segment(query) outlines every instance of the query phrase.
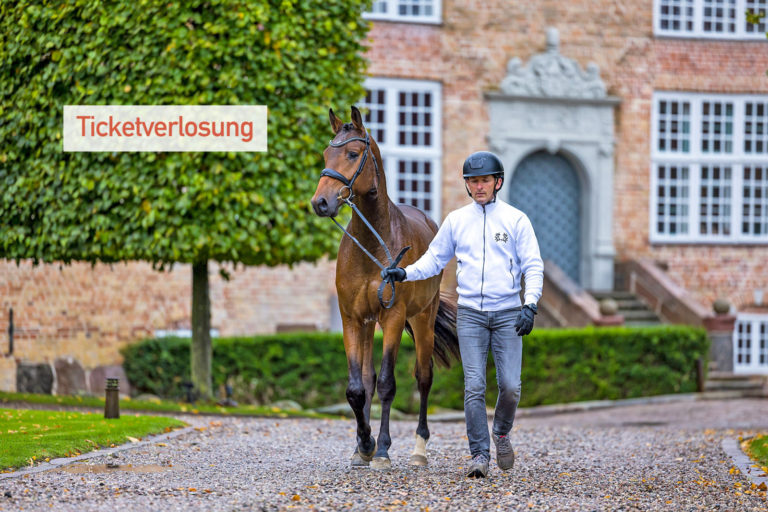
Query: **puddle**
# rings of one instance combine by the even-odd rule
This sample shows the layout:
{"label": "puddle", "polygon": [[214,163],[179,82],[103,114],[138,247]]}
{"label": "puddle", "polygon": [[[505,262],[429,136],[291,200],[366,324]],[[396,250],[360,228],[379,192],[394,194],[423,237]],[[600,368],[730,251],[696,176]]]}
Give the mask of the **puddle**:
{"label": "puddle", "polygon": [[163,466],[155,464],[137,465],[128,464],[122,465],[110,465],[103,464],[99,465],[79,464],[63,466],[59,471],[76,474],[88,474],[105,473],[120,472],[143,473],[157,473],[172,470],[171,466]]}

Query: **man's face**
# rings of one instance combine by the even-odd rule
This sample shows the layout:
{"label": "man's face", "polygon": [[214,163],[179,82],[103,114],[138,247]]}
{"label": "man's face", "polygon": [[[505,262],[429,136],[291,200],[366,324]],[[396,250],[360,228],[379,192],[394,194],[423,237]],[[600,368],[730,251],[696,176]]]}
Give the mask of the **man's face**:
{"label": "man's face", "polygon": [[484,205],[493,199],[494,192],[494,186],[497,191],[502,184],[500,180],[497,182],[493,175],[484,175],[486,176],[469,177],[466,181],[470,194],[475,201],[479,204]]}

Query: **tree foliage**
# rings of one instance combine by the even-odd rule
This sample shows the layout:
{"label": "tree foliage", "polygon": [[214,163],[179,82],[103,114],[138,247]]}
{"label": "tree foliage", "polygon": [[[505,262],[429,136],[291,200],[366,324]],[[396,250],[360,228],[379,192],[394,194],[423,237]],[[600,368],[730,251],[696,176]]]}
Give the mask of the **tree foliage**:
{"label": "tree foliage", "polygon": [[[362,97],[365,63],[362,42],[368,27],[359,15],[366,6],[353,0],[204,0],[156,2],[147,0],[48,2],[24,0],[0,5],[0,258],[49,262],[148,260],[161,266],[175,262],[215,261],[273,265],[316,259],[335,250],[338,238],[331,223],[310,214],[309,204],[322,164],[322,152],[330,135],[326,115],[329,105],[343,110]],[[189,104],[268,105],[269,152],[263,153],[62,153],[63,106],[68,104],[119,105]]]}

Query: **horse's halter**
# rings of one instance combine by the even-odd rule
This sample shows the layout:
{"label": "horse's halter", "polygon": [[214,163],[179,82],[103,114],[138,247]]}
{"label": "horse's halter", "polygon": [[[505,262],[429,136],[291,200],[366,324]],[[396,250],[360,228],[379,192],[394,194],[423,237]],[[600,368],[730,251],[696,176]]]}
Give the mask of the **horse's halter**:
{"label": "horse's halter", "polygon": [[[386,267],[333,217],[330,218],[336,225],[341,230],[382,270],[396,268],[410,246],[403,248],[396,258],[392,258],[391,254],[385,242],[363,215],[353,202],[354,194],[352,188],[355,181],[363,171],[369,152],[374,163],[377,178],[379,174],[378,162],[372,153],[369,133],[365,132],[365,138],[355,137],[336,143],[331,140],[329,144],[333,147],[341,147],[353,141],[363,141],[366,146],[358,168],[350,180],[334,169],[326,168],[321,172],[320,178],[325,176],[341,181],[344,185],[339,191],[338,198],[350,206],[352,210],[356,213],[376,238],[385,252],[389,263]],[[382,280],[377,292],[378,299],[382,307],[388,310],[395,302],[395,285],[394,280],[391,276]],[[383,300],[383,291],[386,284],[390,285],[392,291],[390,301]],[[346,188],[350,194],[345,198],[342,193]]]}
{"label": "horse's halter", "polygon": [[[349,179],[334,169],[326,168],[322,171],[320,177],[326,176],[342,182],[344,185],[339,191],[338,198],[348,203],[353,199],[354,195],[352,188],[356,179],[357,179],[364,169],[369,152],[375,167],[376,176],[379,176],[378,164],[372,153],[369,134],[365,131],[365,138],[359,137],[353,137],[343,141],[335,143],[331,140],[329,144],[332,147],[341,147],[353,141],[360,141],[364,142],[366,146],[364,150],[358,167],[351,179]],[[345,198],[342,194],[346,188],[350,194]]]}

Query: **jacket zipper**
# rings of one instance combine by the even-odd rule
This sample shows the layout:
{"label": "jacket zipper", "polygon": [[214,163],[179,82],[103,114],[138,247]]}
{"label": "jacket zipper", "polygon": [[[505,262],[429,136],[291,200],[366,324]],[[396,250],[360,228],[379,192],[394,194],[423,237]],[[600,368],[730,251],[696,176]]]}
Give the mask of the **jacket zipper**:
{"label": "jacket zipper", "polygon": [[484,291],[484,271],[486,251],[486,209],[484,204],[483,207],[483,214],[484,218],[483,227],[483,257],[481,275],[481,299],[480,310],[482,311],[483,307],[484,297],[483,289]]}

